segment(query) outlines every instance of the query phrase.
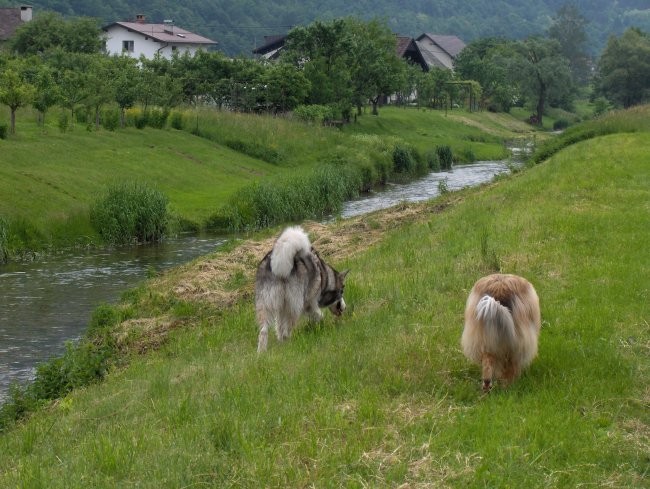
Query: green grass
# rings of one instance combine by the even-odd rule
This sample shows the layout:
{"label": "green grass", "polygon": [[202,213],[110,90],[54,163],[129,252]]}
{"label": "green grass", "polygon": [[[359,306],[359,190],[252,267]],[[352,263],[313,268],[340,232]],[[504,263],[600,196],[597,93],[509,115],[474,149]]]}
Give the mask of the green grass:
{"label": "green grass", "polygon": [[[642,487],[648,483],[649,363],[650,212],[649,132],[601,136],[560,151],[548,161],[484,188],[447,195],[435,202],[410,206],[419,216],[414,222],[394,223],[380,242],[363,252],[332,262],[338,269],[351,268],[345,295],[349,308],[338,322],[328,316],[323,325],[301,327],[285,345],[271,340],[268,354],[257,356],[253,306],[249,294],[228,310],[160,302],[156,289],[141,288],[136,295],[142,317],[180,315],[190,327],[171,330],[166,346],[152,354],[133,357],[129,365],[112,371],[103,383],[79,389],[0,436],[0,487],[399,487]],[[480,371],[463,357],[459,345],[465,299],[475,279],[496,269],[528,277],[540,295],[543,321],[538,358],[514,385],[480,395]],[[215,269],[216,255],[188,266],[186,273]],[[372,229],[382,214],[360,219]],[[228,287],[244,282],[238,274]],[[360,247],[366,237],[358,230]]]}
{"label": "green grass", "polygon": [[[216,211],[235,194],[261,179],[308,174],[324,163],[332,160],[349,162],[365,168],[369,183],[376,177],[377,141],[392,147],[399,143],[412,145],[425,152],[456,138],[464,142],[453,148],[461,158],[493,159],[506,156],[502,140],[513,133],[502,125],[500,134],[496,135],[433,111],[422,112],[392,108],[383,109],[380,117],[365,116],[342,131],[276,117],[239,114],[203,110],[182,112],[183,131],[129,128],[112,132],[87,130],[85,124],[77,124],[72,131],[61,133],[56,126],[57,112],[48,113],[46,129],[37,126],[33,112],[21,110],[18,114],[17,135],[0,141],[0,214],[9,224],[8,252],[17,255],[23,249],[59,248],[67,245],[99,243],[99,237],[89,222],[89,209],[108,187],[125,182],[143,182],[163,192],[169,199],[171,212],[183,226],[193,229],[205,228]],[[0,111],[0,121],[9,118],[4,106]],[[137,111],[131,110],[129,120],[136,119]]]}

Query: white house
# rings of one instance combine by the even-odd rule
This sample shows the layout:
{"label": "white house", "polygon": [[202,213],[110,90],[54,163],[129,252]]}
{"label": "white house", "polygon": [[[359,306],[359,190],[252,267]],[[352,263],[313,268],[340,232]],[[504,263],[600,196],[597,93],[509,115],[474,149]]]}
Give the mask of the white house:
{"label": "white house", "polygon": [[149,59],[153,59],[157,53],[166,58],[170,58],[174,52],[181,54],[188,52],[193,55],[200,49],[204,49],[217,44],[217,42],[193,33],[176,26],[170,21],[166,21],[162,24],[155,24],[145,23],[144,15],[136,15],[136,22],[116,22],[103,27],[106,34],[106,50],[108,54],[120,54],[124,53],[137,59],[142,55]]}

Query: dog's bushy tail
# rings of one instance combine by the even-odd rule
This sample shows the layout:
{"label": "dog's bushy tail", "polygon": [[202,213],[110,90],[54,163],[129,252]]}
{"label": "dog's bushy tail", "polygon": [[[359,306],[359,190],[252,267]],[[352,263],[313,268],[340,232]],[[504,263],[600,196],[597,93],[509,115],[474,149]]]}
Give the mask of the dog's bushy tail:
{"label": "dog's bushy tail", "polygon": [[485,330],[484,332],[486,340],[494,346],[501,345],[505,342],[512,343],[516,340],[516,333],[514,321],[510,310],[492,297],[488,295],[484,295],[479,301],[476,306],[476,317],[484,326]]}
{"label": "dog's bushy tail", "polygon": [[274,275],[281,278],[287,278],[290,274],[293,268],[295,256],[300,253],[308,253],[311,249],[311,244],[307,235],[303,229],[299,226],[293,226],[285,229],[276,242],[271,253],[271,270]]}

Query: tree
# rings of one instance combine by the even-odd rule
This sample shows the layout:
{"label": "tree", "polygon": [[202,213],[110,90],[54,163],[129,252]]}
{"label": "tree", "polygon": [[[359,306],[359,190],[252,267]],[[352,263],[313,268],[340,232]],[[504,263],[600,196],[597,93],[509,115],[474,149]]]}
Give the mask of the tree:
{"label": "tree", "polygon": [[571,75],[567,59],[561,55],[559,43],[555,40],[536,38],[531,38],[515,43],[515,55],[513,59],[507,61],[511,80],[518,85],[522,93],[533,100],[537,124],[542,125],[542,120],[547,102],[549,98],[558,99],[568,95],[573,89]]}
{"label": "tree", "polygon": [[398,90],[402,86],[407,75],[406,70],[406,64],[396,55],[396,39],[386,24],[376,21],[364,22],[354,19],[348,19],[347,23],[351,42],[351,49],[348,54],[350,59],[350,76],[352,84],[353,98],[359,114],[361,113],[361,106],[367,100],[371,101],[373,115],[378,115],[378,104],[381,97],[390,95]]}
{"label": "tree", "polygon": [[642,103],[650,100],[650,36],[639,29],[631,28],[622,34],[620,38],[610,37],[598,63],[598,77],[596,83],[597,93],[601,94],[617,105],[627,107]]}
{"label": "tree", "polygon": [[126,109],[133,107],[137,99],[138,88],[139,70],[137,64],[137,60],[127,55],[109,57],[111,66],[110,69],[114,87],[114,98],[119,108],[120,114],[120,127],[125,128],[125,115]]}
{"label": "tree", "polygon": [[9,49],[20,55],[29,55],[42,54],[55,49],[61,49],[67,52],[84,53],[99,53],[103,46],[103,35],[96,19],[86,18],[77,18],[66,20],[59,14],[52,12],[45,12],[35,17],[32,21],[23,24],[18,28],[9,43]]}
{"label": "tree", "polygon": [[37,69],[33,83],[35,90],[35,95],[32,104],[39,112],[39,121],[43,126],[45,123],[45,116],[49,108],[57,104],[60,99],[60,91],[55,82],[52,69],[48,65],[40,64]]}
{"label": "tree", "polygon": [[587,36],[586,31],[587,19],[583,16],[575,5],[571,4],[565,4],[558,11],[548,31],[549,37],[556,40],[560,43],[562,55],[568,59],[572,74],[575,80],[585,84],[589,76],[589,69],[590,61],[586,51]]}
{"label": "tree", "polygon": [[518,88],[509,81],[507,70],[507,60],[513,56],[512,47],[512,42],[496,38],[487,38],[471,42],[460,53],[454,63],[455,73],[462,80],[474,80],[480,84],[483,93],[479,101],[479,105],[493,111],[501,111],[508,112],[518,97]]}
{"label": "tree", "polygon": [[311,82],[311,90],[308,100],[310,104],[331,105],[338,106],[344,116],[349,117],[350,108],[352,104],[352,95],[351,76],[349,64],[349,56],[352,46],[347,23],[344,19],[337,19],[327,23],[317,21],[306,27],[299,27],[292,29],[288,35],[283,57],[286,61],[303,70],[304,75]]}
{"label": "tree", "polygon": [[301,71],[286,63],[278,63],[267,68],[265,72],[262,76],[262,81],[266,88],[266,98],[267,102],[274,111],[286,112],[293,109],[304,102],[311,88],[310,83]]}
{"label": "tree", "polygon": [[10,110],[10,133],[15,134],[16,111],[20,108],[31,103],[34,97],[35,91],[33,86],[25,81],[22,75],[23,65],[20,60],[10,60],[4,67],[2,72],[0,72],[0,103],[8,106]]}

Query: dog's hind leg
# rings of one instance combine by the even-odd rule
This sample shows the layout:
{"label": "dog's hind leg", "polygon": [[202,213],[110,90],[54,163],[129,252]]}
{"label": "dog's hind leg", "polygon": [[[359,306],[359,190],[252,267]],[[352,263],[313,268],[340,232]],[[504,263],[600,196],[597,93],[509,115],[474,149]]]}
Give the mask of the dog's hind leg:
{"label": "dog's hind leg", "polygon": [[495,359],[489,354],[483,352],[482,359],[482,390],[486,393],[490,391],[492,387],[492,381],[494,373],[494,365]]}
{"label": "dog's hind leg", "polygon": [[265,321],[260,328],[260,331],[258,337],[258,349],[257,347],[258,354],[267,350],[269,322]]}

